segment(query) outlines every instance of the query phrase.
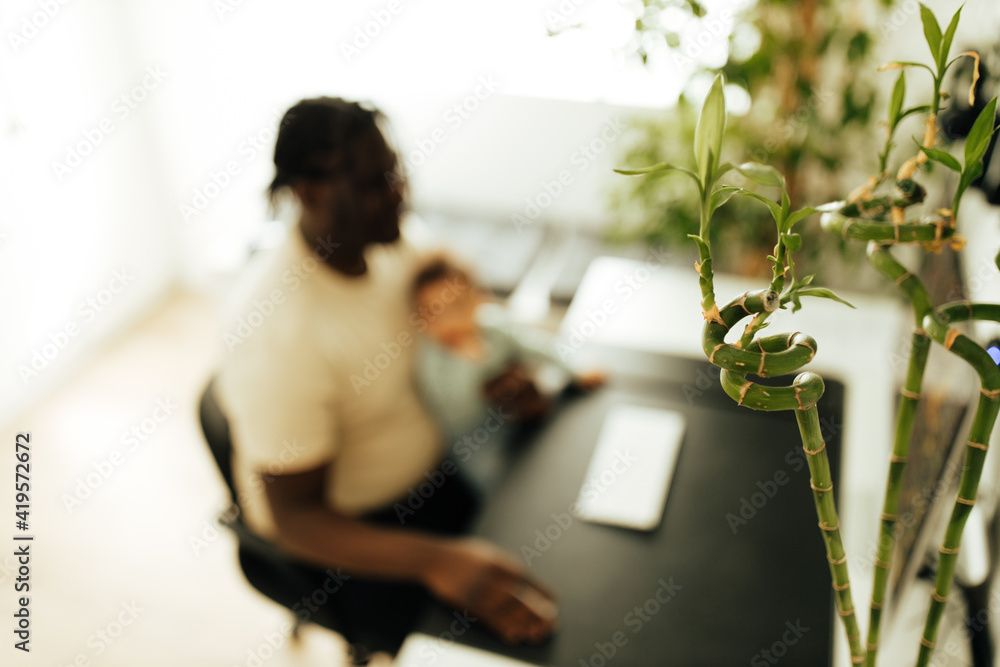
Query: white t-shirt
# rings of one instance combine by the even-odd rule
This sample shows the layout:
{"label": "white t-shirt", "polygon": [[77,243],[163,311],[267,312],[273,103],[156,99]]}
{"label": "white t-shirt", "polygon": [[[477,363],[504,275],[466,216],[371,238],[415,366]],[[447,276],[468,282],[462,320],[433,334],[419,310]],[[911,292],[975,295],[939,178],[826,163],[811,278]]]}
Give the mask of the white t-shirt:
{"label": "white t-shirt", "polygon": [[404,238],[391,245],[371,246],[366,252],[367,274],[349,278],[329,268],[314,255],[296,227],[264,268],[249,279],[249,288],[224,335],[227,351],[216,385],[217,399],[230,422],[234,453],[234,476],[246,522],[263,536],[274,535],[274,523],[264,492],[268,474],[287,474],[306,471],[329,463],[326,501],[331,508],[350,516],[389,506],[439,463],[441,456],[438,430],[417,396],[412,370],[417,314],[411,311],[409,299],[418,253]]}

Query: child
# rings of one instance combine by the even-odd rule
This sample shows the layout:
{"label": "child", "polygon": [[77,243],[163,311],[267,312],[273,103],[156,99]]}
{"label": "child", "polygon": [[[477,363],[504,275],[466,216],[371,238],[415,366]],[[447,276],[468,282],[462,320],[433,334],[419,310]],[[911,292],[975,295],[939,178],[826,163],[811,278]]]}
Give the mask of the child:
{"label": "child", "polygon": [[[452,455],[482,492],[494,482],[502,460],[503,432],[509,431],[506,421],[523,421],[544,416],[550,404],[530,381],[532,367],[551,363],[570,376],[577,388],[591,389],[603,383],[603,375],[596,372],[578,376],[555,354],[551,339],[542,332],[515,326],[500,306],[484,303],[485,295],[472,281],[471,274],[446,258],[439,257],[430,261],[416,276],[413,289],[414,304],[421,319],[416,365],[418,389],[449,443],[453,443]],[[495,399],[504,397],[506,386],[519,385],[516,414],[496,409]]]}

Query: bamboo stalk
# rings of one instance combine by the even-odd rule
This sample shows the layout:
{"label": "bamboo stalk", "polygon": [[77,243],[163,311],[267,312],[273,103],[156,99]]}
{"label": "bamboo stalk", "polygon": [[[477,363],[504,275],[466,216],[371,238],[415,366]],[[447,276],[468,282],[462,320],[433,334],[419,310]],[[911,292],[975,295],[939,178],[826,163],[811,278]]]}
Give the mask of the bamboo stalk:
{"label": "bamboo stalk", "polygon": [[[835,595],[836,606],[846,631],[853,663],[860,664],[864,659],[865,653],[861,644],[860,633],[851,594],[846,554],[839,528],[839,521],[834,501],[832,476],[820,426],[817,407],[813,406],[795,412],[810,472],[810,484],[812,488],[819,524],[825,544]],[[801,375],[814,375],[809,372]]]}
{"label": "bamboo stalk", "polygon": [[876,559],[874,565],[873,588],[870,606],[870,616],[866,646],[866,667],[875,667],[880,639],[880,626],[894,545],[900,492],[912,434],[916,410],[919,400],[923,377],[930,346],[930,339],[922,329],[916,329],[912,335],[911,351],[905,384],[900,394],[895,433],[883,505],[880,534]]}
{"label": "bamboo stalk", "polygon": [[930,311],[930,298],[921,281],[914,275],[909,273],[891,254],[886,246],[871,242],[868,247],[868,257],[873,266],[899,287],[911,304],[916,324],[911,340],[911,349],[905,382],[900,394],[894,438],[884,497],[879,540],[873,574],[873,583],[866,648],[866,667],[875,667],[880,639],[881,621],[895,541],[899,498],[918,404],[931,341],[920,325],[923,319]]}
{"label": "bamboo stalk", "polygon": [[967,303],[945,306],[924,318],[924,327],[931,338],[970,364],[980,376],[981,394],[970,431],[956,501],[941,546],[934,590],[927,614],[917,661],[917,667],[927,667],[932,655],[940,623],[950,592],[964,527],[976,499],[979,482],[990,439],[1000,407],[1000,371],[986,351],[972,340],[949,326],[952,321],[975,319],[1000,320],[1000,306],[992,304],[971,304]]}
{"label": "bamboo stalk", "polygon": [[752,373],[764,377],[782,375],[792,372],[810,361],[816,353],[816,340],[802,333],[780,334],[756,339],[745,349],[725,343],[725,336],[735,324],[748,317],[775,311],[779,302],[778,295],[770,289],[745,293],[722,308],[718,321],[706,321],[703,331],[702,345],[711,362],[722,368],[721,383],[724,390],[740,405],[762,411],[794,410],[810,472],[810,479],[817,515],[830,569],[837,611],[846,632],[853,665],[864,661],[865,655],[851,592],[847,560],[839,527],[839,521],[834,500],[832,476],[816,406],[825,389],[822,379],[817,373],[801,372],[789,387],[764,386],[748,381],[745,374]]}

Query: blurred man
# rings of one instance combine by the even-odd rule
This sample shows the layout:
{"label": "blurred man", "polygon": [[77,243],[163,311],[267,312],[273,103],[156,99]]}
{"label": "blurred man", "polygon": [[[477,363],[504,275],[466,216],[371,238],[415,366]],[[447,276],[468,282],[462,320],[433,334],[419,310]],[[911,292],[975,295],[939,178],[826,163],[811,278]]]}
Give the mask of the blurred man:
{"label": "blurred man", "polygon": [[[318,587],[339,572],[337,587],[322,608],[313,603],[302,617],[317,621],[327,613],[347,640],[394,653],[430,594],[512,642],[538,642],[551,633],[556,619],[552,597],[526,576],[513,557],[486,543],[459,537],[472,516],[474,501],[467,484],[443,456],[440,436],[417,397],[411,374],[414,328],[421,323],[407,305],[418,255],[400,232],[405,191],[397,159],[381,132],[379,112],[339,98],[304,99],[287,111],[280,124],[274,155],[276,174],[270,188],[271,200],[290,194],[298,204],[299,221],[266,269],[251,279],[243,311],[244,331],[232,342],[214,391],[232,429],[235,476],[247,525],[285,550]],[[412,497],[417,488],[421,503],[408,502],[405,517],[391,507]],[[289,592],[289,606],[308,592]]]}

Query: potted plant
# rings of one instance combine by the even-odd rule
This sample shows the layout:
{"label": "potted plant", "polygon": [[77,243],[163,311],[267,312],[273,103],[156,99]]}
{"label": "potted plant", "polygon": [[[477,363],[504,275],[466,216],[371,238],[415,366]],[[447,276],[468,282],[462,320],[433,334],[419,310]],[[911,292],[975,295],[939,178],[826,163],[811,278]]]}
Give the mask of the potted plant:
{"label": "potted plant", "polygon": [[[996,127],[996,98],[986,105],[967,136],[962,161],[935,146],[943,78],[951,65],[962,57],[979,58],[971,51],[950,59],[951,45],[962,10],[957,11],[943,32],[931,11],[921,5],[921,17],[932,63],[894,62],[879,69],[901,69],[889,105],[887,138],[878,159],[879,171],[842,201],[793,210],[784,177],[774,167],[754,162],[735,165],[719,161],[726,127],[724,80],[719,74],[704,102],[694,135],[694,170],[668,163],[619,172],[634,175],[668,172],[684,174],[697,187],[699,232],[690,236],[698,248],[697,272],[702,295],[703,349],[710,362],[719,367],[722,388],[741,405],[756,410],[794,410],[808,464],[820,529],[829,561],[837,610],[846,631],[852,663],[876,665],[882,613],[894,540],[899,494],[929,349],[933,341],[971,365],[980,376],[980,396],[969,439],[955,504],[942,542],[935,585],[920,643],[917,665],[928,665],[952,582],[963,529],[974,502],[983,464],[1000,407],[1000,371],[983,347],[951,326],[955,323],[973,320],[1000,321],[1000,304],[956,303],[933,305],[921,281],[892,255],[893,246],[910,243],[938,253],[946,244],[959,251],[964,244],[954,225],[963,194],[982,172],[982,160]],[[803,297],[819,297],[845,302],[830,290],[813,285],[813,275],[798,277],[792,255],[803,246],[796,226],[820,212],[823,229],[847,240],[868,242],[868,258],[876,269],[898,287],[912,305],[915,324],[906,381],[902,389],[882,513],[881,533],[875,570],[867,640],[863,645],[851,592],[846,555],[840,533],[832,482],[816,405],[825,390],[822,378],[814,372],[800,372],[789,387],[763,386],[747,376],[776,377],[798,371],[814,357],[818,343],[805,333],[759,336],[771,314],[782,308],[800,309]],[[776,243],[768,258],[772,276],[766,289],[747,292],[719,307],[714,289],[710,228],[715,212],[736,195],[763,203],[774,223]],[[925,190],[916,179],[931,162],[958,173],[950,208],[933,211],[921,218],[907,216],[925,200]],[[890,170],[895,130],[908,115],[925,115],[925,129],[912,154],[896,170]],[[907,68],[925,68],[934,80],[930,104],[903,109]],[[722,181],[734,172],[755,183],[778,191],[775,199]],[[748,317],[737,343],[726,343],[726,335]]]}

